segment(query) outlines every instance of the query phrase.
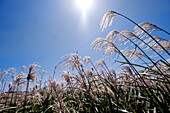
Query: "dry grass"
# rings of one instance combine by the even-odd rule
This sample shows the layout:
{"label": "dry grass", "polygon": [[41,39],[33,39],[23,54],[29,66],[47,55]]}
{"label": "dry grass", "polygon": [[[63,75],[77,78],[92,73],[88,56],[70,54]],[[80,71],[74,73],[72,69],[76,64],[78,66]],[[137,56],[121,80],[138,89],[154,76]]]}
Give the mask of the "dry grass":
{"label": "dry grass", "polygon": [[[169,55],[170,42],[158,36],[151,36],[152,32],[159,30],[168,34],[168,32],[150,23],[145,22],[136,26],[134,30],[126,30],[119,32],[115,30],[110,32],[105,38],[97,38],[92,44],[92,49],[95,49],[96,51],[103,50],[103,56],[113,56],[113,62],[115,61],[121,65],[119,70],[123,70],[118,72],[114,68],[109,68],[104,59],[99,60],[94,63],[89,56],[85,56],[82,60],[78,53],[71,53],[64,56],[62,61],[55,66],[55,70],[58,67],[62,67],[65,69],[60,72],[64,81],[64,82],[58,83],[54,80],[55,72],[52,77],[45,81],[48,85],[43,85],[42,80],[46,71],[42,70],[40,66],[36,64],[32,64],[29,68],[29,74],[24,73],[25,66],[22,67],[23,69],[21,73],[17,75],[16,69],[12,68],[0,72],[1,93],[0,98],[0,112],[45,112],[52,113],[50,112],[63,113],[72,112],[76,113],[81,112],[93,112],[97,113],[100,112],[104,113],[107,112],[112,113],[114,112],[127,113],[131,112],[136,113],[165,113],[169,112],[170,100],[169,90],[170,84],[170,66],[169,62],[165,56]],[[115,16],[118,15],[123,17],[136,24],[134,21],[119,13],[112,11],[108,11],[101,21],[101,28],[102,30],[106,29],[108,25],[111,25]],[[36,86],[30,87],[31,82],[36,82]],[[41,79],[37,79],[37,74],[41,75]],[[11,82],[8,83],[8,77],[12,78]],[[5,88],[9,90],[6,93],[4,90]],[[122,50],[119,48],[125,48]],[[23,92],[23,88],[25,88]]]}

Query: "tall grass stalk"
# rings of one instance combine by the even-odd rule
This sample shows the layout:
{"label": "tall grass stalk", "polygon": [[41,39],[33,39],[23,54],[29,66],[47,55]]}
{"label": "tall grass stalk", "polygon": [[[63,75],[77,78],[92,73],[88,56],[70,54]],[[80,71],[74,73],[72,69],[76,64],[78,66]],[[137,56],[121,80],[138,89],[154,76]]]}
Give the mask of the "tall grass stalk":
{"label": "tall grass stalk", "polygon": [[148,58],[159,71],[161,75],[163,75],[168,82],[169,82],[168,78],[165,76],[164,75],[162,71],[161,71],[157,65],[158,64],[154,62],[142,49],[130,39],[127,37],[121,34],[121,35],[127,39],[136,47]]}
{"label": "tall grass stalk", "polygon": [[[152,36],[140,26],[135,22],[126,16],[122,14],[111,10],[112,11],[109,11],[104,15],[109,16],[111,15],[114,16],[119,15],[125,18],[137,26],[143,31],[157,43],[170,57],[170,53],[160,44],[157,40],[154,40],[156,39],[152,37],[154,36]],[[113,21],[112,19],[110,25],[112,22]],[[111,18],[113,19],[115,17]],[[170,33],[168,33],[169,34],[170,36]],[[105,18],[107,18],[106,16]],[[108,20],[107,22],[109,22]],[[108,13],[108,14],[107,15],[107,13]],[[162,29],[161,28],[161,30],[162,30]],[[164,30],[163,29],[163,31],[164,31]],[[166,33],[167,33],[167,32],[166,31]]]}
{"label": "tall grass stalk", "polygon": [[[122,36],[123,33],[127,33],[128,37],[129,35],[136,38],[146,45],[159,56],[169,65],[170,65],[166,59],[154,49],[148,44],[143,40],[137,36],[132,32],[127,30],[123,31],[120,33]],[[126,35],[125,37],[127,37]],[[123,34],[123,36],[124,36],[124,35]]]}
{"label": "tall grass stalk", "polygon": [[[133,23],[146,33],[146,34],[154,40],[165,52],[170,56],[170,54],[160,43],[156,40],[154,39],[156,38],[154,38],[146,31],[140,26],[135,22],[129,18],[121,14],[116,12],[117,14],[127,19]],[[168,33],[169,34],[170,36],[170,33]],[[167,32],[166,31],[166,33],[167,33]]]}

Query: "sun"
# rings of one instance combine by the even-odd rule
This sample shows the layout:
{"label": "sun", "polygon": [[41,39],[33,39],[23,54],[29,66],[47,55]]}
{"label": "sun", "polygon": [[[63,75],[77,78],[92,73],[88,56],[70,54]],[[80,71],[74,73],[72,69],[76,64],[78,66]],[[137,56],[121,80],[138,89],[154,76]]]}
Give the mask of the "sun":
{"label": "sun", "polygon": [[92,0],[76,0],[77,6],[84,11],[86,11],[90,9],[92,5]]}

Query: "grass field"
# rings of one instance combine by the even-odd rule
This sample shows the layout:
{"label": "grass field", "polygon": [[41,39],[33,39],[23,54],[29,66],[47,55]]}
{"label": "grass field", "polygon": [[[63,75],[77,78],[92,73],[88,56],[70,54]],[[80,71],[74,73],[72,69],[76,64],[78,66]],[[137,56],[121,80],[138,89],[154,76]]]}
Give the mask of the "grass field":
{"label": "grass field", "polygon": [[[170,33],[159,27],[150,23],[145,22],[138,24],[129,18],[115,11],[108,11],[103,17],[100,24],[102,30],[106,29],[110,25],[111,25],[115,16],[121,16],[133,23],[135,27],[133,30],[125,30],[120,32],[115,30],[109,32],[106,38],[97,38],[92,44],[92,49],[103,51],[103,55],[113,57],[113,62],[117,62],[120,66],[119,72],[116,70],[108,66],[104,59],[99,60],[95,62],[91,60],[90,56],[85,56],[82,60],[78,53],[70,53],[64,56],[62,61],[55,66],[55,68],[59,67],[63,67],[63,71],[60,72],[65,82],[58,83],[54,80],[54,76],[45,81],[48,85],[44,86],[42,82],[45,71],[43,71],[39,65],[35,64],[30,65],[28,74],[23,71],[19,75],[11,77],[13,78],[10,83],[7,82],[8,78],[15,70],[13,67],[5,71],[0,72],[1,91],[0,100],[0,112],[13,112],[54,113],[52,112],[61,113],[76,113],[80,112],[95,113],[115,113],[113,112],[122,113],[166,113],[170,112],[170,72],[169,56],[170,46],[170,41],[158,36],[152,36],[152,32],[158,32],[162,34],[170,35]],[[36,76],[38,73],[42,77],[37,80]],[[30,87],[33,82],[37,82],[37,85]],[[8,88],[8,92],[4,90]],[[122,50],[119,48],[125,48]]]}

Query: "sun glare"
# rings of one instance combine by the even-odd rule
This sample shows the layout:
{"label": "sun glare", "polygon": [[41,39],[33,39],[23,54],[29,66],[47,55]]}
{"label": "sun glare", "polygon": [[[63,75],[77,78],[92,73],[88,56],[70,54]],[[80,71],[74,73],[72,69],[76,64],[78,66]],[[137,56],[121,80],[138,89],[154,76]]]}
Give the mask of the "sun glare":
{"label": "sun glare", "polygon": [[88,10],[88,8],[89,10],[92,4],[92,0],[76,0],[77,4],[77,6],[83,10],[84,11]]}
{"label": "sun glare", "polygon": [[81,17],[79,22],[79,26],[81,26],[81,30],[83,28],[87,28],[88,22],[88,17],[89,11],[93,9],[93,6],[92,8],[94,0],[75,0],[75,2],[79,12],[81,13]]}

